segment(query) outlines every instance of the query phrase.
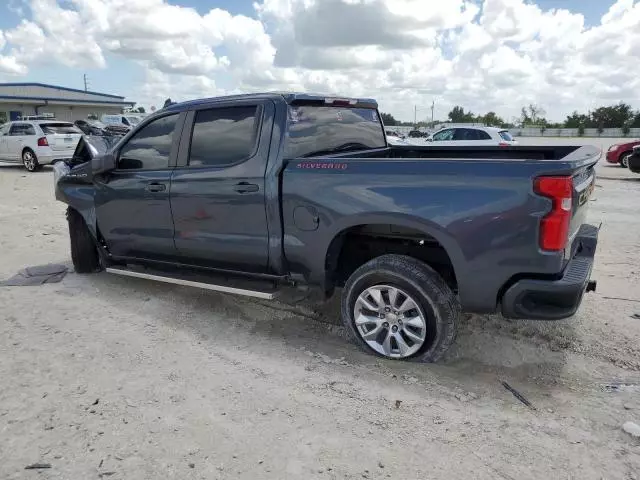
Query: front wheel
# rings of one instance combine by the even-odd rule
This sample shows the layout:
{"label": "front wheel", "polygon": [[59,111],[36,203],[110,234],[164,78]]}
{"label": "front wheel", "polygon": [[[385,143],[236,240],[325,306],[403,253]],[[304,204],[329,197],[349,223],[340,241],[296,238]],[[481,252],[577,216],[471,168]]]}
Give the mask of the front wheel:
{"label": "front wheel", "polygon": [[438,273],[421,261],[404,255],[383,255],[368,262],[356,270],[348,280],[343,291],[341,310],[342,320],[353,341],[367,352],[391,359],[414,359],[426,362],[438,362],[455,340],[457,325],[461,312],[460,304],[456,296]]}
{"label": "front wheel", "polygon": [[95,242],[82,216],[74,209],[68,207],[67,215],[70,239],[71,255],[74,268],[77,273],[91,273],[101,270],[101,266],[99,256]]}
{"label": "front wheel", "polygon": [[22,156],[22,161],[24,166],[29,172],[33,172],[37,171],[41,167],[38,161],[37,157],[33,151],[27,148],[23,151]]}
{"label": "front wheel", "polygon": [[623,168],[628,168],[629,166],[629,160],[632,154],[630,153],[626,153],[626,154],[621,155],[619,165]]}

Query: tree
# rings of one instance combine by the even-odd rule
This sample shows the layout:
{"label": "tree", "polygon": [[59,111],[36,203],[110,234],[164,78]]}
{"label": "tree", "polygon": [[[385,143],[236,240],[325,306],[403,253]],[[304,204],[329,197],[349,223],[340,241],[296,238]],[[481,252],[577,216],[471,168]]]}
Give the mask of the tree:
{"label": "tree", "polygon": [[142,114],[146,113],[145,108],[143,106],[139,106],[136,111],[138,112],[136,113],[142,113]]}
{"label": "tree", "polygon": [[397,126],[401,123],[390,114],[381,112],[381,118],[385,126]]}
{"label": "tree", "polygon": [[575,128],[586,127],[590,125],[590,120],[589,116],[584,114],[580,114],[575,110],[571,115],[567,116],[567,117],[564,123],[564,128]]}
{"label": "tree", "polygon": [[486,125],[489,126],[495,126],[502,127],[506,124],[505,123],[503,119],[497,116],[498,115],[494,112],[489,112],[483,116],[478,118],[480,120]]}
{"label": "tree", "polygon": [[546,126],[548,123],[544,116],[546,112],[543,108],[534,104],[530,104],[527,106],[522,107],[520,121],[523,126],[530,125],[542,126]]}
{"label": "tree", "polygon": [[454,106],[454,108],[450,111],[448,115],[449,119],[452,123],[471,123],[475,121],[475,117],[472,112],[465,112],[461,106]]}
{"label": "tree", "polygon": [[598,129],[611,128],[622,128],[624,125],[632,122],[634,118],[634,113],[630,105],[621,102],[616,105],[606,106],[600,107],[591,112],[591,121]]}
{"label": "tree", "polygon": [[164,103],[163,108],[165,108],[173,104],[174,102],[169,98],[167,98]]}

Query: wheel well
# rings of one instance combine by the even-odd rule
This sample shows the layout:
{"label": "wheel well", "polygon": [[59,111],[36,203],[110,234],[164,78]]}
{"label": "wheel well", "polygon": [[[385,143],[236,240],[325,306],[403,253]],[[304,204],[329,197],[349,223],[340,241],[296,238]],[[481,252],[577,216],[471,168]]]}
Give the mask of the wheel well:
{"label": "wheel well", "polygon": [[327,252],[325,263],[327,286],[333,286],[342,287],[353,272],[362,265],[372,259],[385,254],[397,254],[406,255],[421,260],[430,266],[440,274],[453,291],[457,291],[457,282],[453,265],[445,248],[432,236],[418,230],[391,224],[376,224],[355,226],[341,232],[331,243]]}
{"label": "wheel well", "polygon": [[24,152],[28,150],[29,151],[31,151],[35,156],[35,152],[31,148],[27,146],[22,149],[21,155],[25,153]]}
{"label": "wheel well", "polygon": [[625,151],[619,154],[618,158],[618,162],[620,162],[624,156],[628,154],[632,154],[633,152],[633,150],[627,150],[629,151]]}

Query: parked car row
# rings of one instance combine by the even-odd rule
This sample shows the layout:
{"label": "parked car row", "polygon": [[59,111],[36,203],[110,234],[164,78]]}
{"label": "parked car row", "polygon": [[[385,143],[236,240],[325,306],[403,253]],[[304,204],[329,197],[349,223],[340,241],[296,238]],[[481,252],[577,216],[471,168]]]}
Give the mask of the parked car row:
{"label": "parked car row", "polygon": [[0,162],[22,163],[27,170],[31,172],[37,171],[43,166],[70,159],[82,135],[112,136],[117,137],[125,135],[143,119],[139,116],[126,114],[127,115],[106,115],[102,117],[103,121],[95,120],[78,120],[73,123],[57,120],[53,117],[49,118],[38,116],[25,117],[18,121],[11,121],[0,126]]}

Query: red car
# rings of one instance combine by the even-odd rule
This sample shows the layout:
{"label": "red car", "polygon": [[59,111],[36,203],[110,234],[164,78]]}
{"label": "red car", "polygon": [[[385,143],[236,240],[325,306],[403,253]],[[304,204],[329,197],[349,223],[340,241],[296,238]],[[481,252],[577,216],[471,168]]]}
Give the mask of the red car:
{"label": "red car", "polygon": [[619,164],[622,168],[628,168],[628,164],[629,158],[633,152],[633,147],[639,145],[640,145],[640,140],[635,140],[627,143],[619,144],[615,144],[610,146],[607,152],[606,157],[607,162],[611,163],[615,163]]}

